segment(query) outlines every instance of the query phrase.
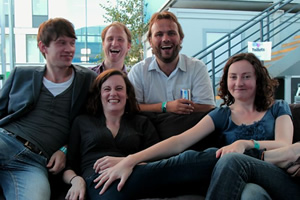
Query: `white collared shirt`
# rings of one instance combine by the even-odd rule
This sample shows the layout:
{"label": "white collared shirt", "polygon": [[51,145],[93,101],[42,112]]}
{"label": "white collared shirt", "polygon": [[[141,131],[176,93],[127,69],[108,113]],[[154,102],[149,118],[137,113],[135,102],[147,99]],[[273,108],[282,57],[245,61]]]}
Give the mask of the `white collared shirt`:
{"label": "white collared shirt", "polygon": [[147,58],[133,66],[128,74],[128,77],[135,88],[136,97],[138,102],[148,104],[158,103],[166,101],[171,101],[182,98],[180,92],[183,88],[191,90],[191,98],[194,103],[202,104],[215,105],[212,86],[205,64],[201,61],[195,58],[191,58],[180,53],[179,61],[175,70],[168,76],[160,69],[154,56]]}

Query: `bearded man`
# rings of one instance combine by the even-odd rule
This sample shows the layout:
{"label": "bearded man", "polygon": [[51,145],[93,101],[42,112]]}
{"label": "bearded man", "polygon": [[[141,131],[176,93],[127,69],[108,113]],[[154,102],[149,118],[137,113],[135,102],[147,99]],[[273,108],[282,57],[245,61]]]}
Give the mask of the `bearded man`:
{"label": "bearded man", "polygon": [[[170,112],[180,114],[190,114],[194,112],[207,112],[214,108],[215,104],[212,86],[205,64],[201,61],[195,58],[191,58],[183,54],[179,54],[184,36],[181,26],[176,16],[172,13],[168,11],[164,11],[153,14],[149,23],[148,36],[148,40],[152,48],[153,56],[146,59],[134,65],[130,71],[128,76],[135,88],[136,95],[141,111],[154,112]],[[181,93],[181,89],[189,89],[191,98],[189,99],[182,98]]]}

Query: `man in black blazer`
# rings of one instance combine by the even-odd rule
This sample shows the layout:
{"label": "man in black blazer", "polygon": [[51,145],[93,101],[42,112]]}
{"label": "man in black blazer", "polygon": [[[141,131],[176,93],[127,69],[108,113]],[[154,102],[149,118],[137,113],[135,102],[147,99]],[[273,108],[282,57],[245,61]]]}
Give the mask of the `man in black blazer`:
{"label": "man in black blazer", "polygon": [[45,67],[15,67],[0,92],[0,184],[2,188],[6,199],[20,199],[43,200],[50,199],[50,188],[48,178],[48,172],[55,174],[59,173],[65,166],[66,154],[66,146],[72,121],[83,109],[90,85],[97,75],[91,70],[80,66],[72,65],[72,61],[75,51],[75,42],[76,38],[73,25],[67,20],[62,18],[54,18],[42,23],[39,28],[37,40],[39,49],[47,61]]}

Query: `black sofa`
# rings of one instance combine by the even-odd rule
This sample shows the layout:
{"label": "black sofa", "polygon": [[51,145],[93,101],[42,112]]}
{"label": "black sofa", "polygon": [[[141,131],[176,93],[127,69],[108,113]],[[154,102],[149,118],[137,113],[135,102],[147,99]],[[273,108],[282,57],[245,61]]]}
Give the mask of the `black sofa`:
{"label": "black sofa", "polygon": [[[155,126],[159,134],[161,141],[171,136],[176,135],[182,132],[195,125],[206,113],[194,113],[190,115],[180,115],[169,113],[141,113],[144,115],[148,116]],[[62,180],[60,175],[56,176],[50,176],[50,179],[52,194],[51,200],[63,200],[68,189],[69,185],[64,184]],[[194,145],[191,149],[198,150],[200,151],[209,147],[220,147],[222,144],[222,139],[218,132],[213,132],[215,133],[211,134],[203,140]],[[300,104],[289,104],[292,112],[294,128],[294,136],[293,141],[295,142],[300,141]],[[163,199],[184,200],[204,199],[205,198],[199,194],[186,194],[188,195],[166,198]],[[0,200],[5,200],[2,193],[0,195]]]}

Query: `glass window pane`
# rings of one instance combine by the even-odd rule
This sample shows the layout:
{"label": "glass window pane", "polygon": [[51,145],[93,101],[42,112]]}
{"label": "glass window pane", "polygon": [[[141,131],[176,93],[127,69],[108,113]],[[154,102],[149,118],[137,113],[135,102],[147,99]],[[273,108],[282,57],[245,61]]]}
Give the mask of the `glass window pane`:
{"label": "glass window pane", "polygon": [[9,41],[9,36],[7,33],[5,36],[5,49],[6,59],[6,63],[10,63],[10,58],[9,54],[10,50]]}
{"label": "glass window pane", "polygon": [[27,50],[26,57],[26,62],[31,63],[36,63],[43,62],[43,58],[41,53],[40,52],[38,47],[37,46],[37,36],[35,35],[26,35],[26,52]]}
{"label": "glass window pane", "polygon": [[37,16],[32,16],[32,22],[33,20],[32,25],[34,28],[38,28],[40,25],[42,23],[47,20],[48,20],[48,16],[47,16],[35,15]]}
{"label": "glass window pane", "polygon": [[48,1],[46,0],[32,0],[32,6],[33,12],[32,10],[33,15],[48,15]]}
{"label": "glass window pane", "polygon": [[4,0],[4,14],[7,15],[8,15],[8,11],[9,9],[8,4],[8,0]]}

